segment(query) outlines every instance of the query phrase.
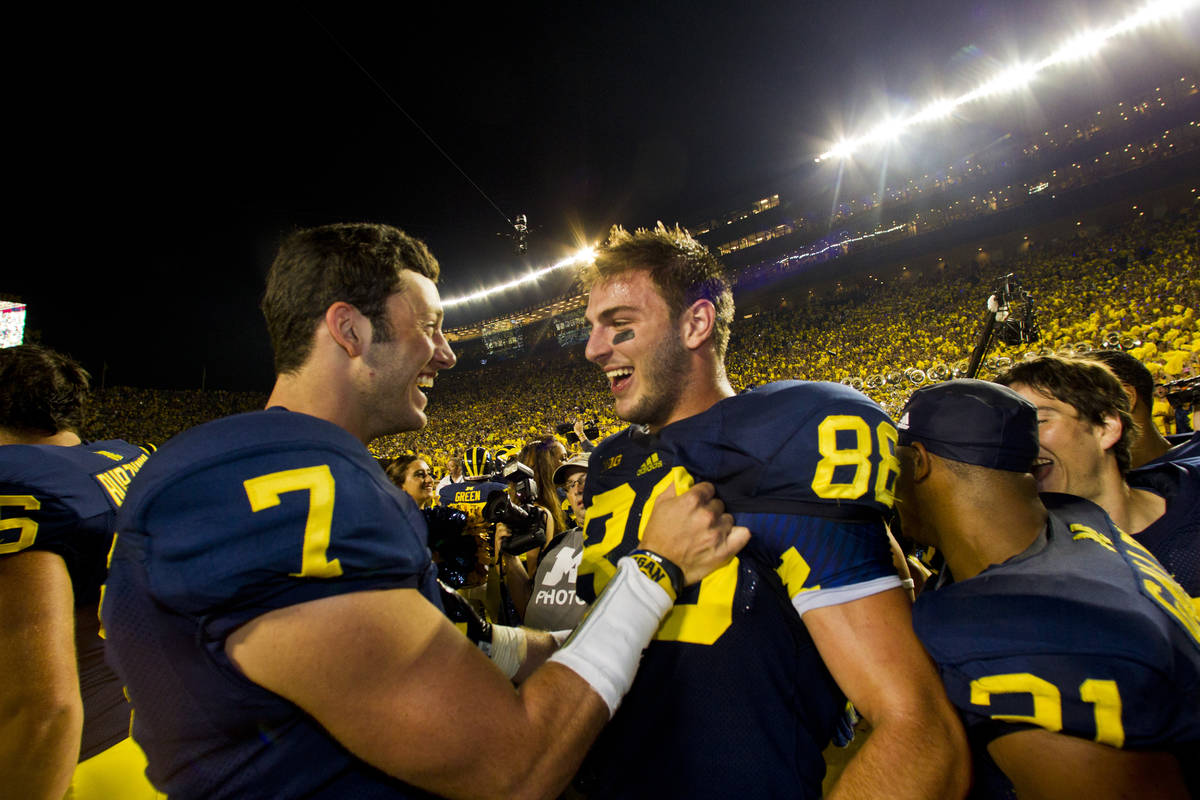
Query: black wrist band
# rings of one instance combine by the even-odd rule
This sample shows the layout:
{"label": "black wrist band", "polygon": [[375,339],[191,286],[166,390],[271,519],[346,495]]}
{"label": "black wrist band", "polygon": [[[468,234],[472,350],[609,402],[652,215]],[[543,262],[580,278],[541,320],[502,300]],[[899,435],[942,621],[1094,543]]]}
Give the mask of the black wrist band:
{"label": "black wrist band", "polygon": [[637,549],[628,554],[637,564],[640,570],[653,580],[663,586],[671,597],[673,603],[684,587],[683,572],[678,565],[657,553],[646,549]]}

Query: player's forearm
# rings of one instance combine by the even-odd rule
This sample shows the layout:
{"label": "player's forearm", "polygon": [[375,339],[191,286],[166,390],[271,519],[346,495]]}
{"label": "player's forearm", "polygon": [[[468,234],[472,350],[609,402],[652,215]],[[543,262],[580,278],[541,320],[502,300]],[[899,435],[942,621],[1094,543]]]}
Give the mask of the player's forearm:
{"label": "player's forearm", "polygon": [[30,701],[21,703],[19,708],[0,716],[0,775],[4,776],[0,795],[38,800],[44,798],[58,800],[66,793],[78,758],[83,716],[81,703],[67,701],[59,703]]}
{"label": "player's forearm", "polygon": [[[573,671],[558,664],[550,663],[535,671],[520,688],[521,702],[527,716],[526,741],[522,742],[522,751],[510,764],[497,763],[495,773],[486,780],[490,787],[484,796],[500,798],[553,798],[560,795],[578,769],[591,744],[610,717],[609,709],[596,690]],[[463,797],[481,797],[477,784],[473,791],[463,792]]]}
{"label": "player's forearm", "polygon": [[623,559],[613,580],[567,646],[562,649],[522,685],[512,706],[503,701],[493,708],[490,721],[507,733],[489,735],[461,754],[465,761],[452,770],[434,764],[436,771],[427,778],[416,774],[416,784],[450,797],[550,798],[560,793],[581,762],[589,746],[629,688],[641,654],[674,601],[674,595],[638,569],[632,559]]}
{"label": "player's forearm", "polygon": [[553,633],[526,628],[522,628],[526,638],[526,651],[520,667],[512,679],[515,684],[522,685],[559,647],[560,642]]}
{"label": "player's forearm", "polygon": [[934,798],[962,798],[970,784],[970,757],[961,725],[953,713],[938,709],[933,713],[895,715],[874,724],[865,744],[846,768],[829,796],[830,800],[851,800],[886,797],[896,800],[927,800]]}

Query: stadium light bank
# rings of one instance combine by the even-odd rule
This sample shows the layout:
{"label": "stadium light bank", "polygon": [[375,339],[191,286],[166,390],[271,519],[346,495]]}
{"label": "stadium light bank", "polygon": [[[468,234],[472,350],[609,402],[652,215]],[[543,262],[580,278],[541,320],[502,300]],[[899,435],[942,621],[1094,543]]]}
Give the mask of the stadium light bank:
{"label": "stadium light bank", "polygon": [[521,277],[510,281],[485,288],[472,293],[443,300],[443,307],[448,308],[484,299],[508,290],[535,283],[543,277],[556,271],[589,263],[595,259],[595,248],[591,246],[582,248],[571,255],[551,265],[533,271]]}
{"label": "stadium light bank", "polygon": [[815,158],[814,162],[845,159],[867,146],[891,143],[911,127],[936,122],[946,118],[959,106],[1026,88],[1043,70],[1080,61],[1096,55],[1111,39],[1181,15],[1196,5],[1200,0],[1155,0],[1111,26],[1084,31],[1066,40],[1049,55],[1039,61],[1014,64],[973,89],[956,98],[935,100],[913,115],[879,123],[860,136],[839,141],[835,146]]}

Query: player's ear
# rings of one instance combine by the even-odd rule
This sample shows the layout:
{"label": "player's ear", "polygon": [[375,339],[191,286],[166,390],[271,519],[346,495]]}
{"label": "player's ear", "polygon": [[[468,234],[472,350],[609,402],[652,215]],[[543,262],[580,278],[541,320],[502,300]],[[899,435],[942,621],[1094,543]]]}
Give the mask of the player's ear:
{"label": "player's ear", "polygon": [[931,457],[921,442],[912,442],[908,447],[908,458],[902,462],[902,468],[908,472],[912,483],[918,483],[928,478],[931,468]]}
{"label": "player's ear", "polygon": [[1101,446],[1104,450],[1108,450],[1120,440],[1122,433],[1122,423],[1118,416],[1114,414],[1105,416],[1102,424],[1096,427],[1097,432]]}
{"label": "player's ear", "polygon": [[705,299],[699,299],[683,312],[681,324],[681,333],[683,345],[689,349],[695,349],[714,336],[716,312],[712,301]]}
{"label": "player's ear", "polygon": [[352,358],[360,356],[363,351],[368,321],[354,306],[343,301],[339,301],[332,304],[325,312],[324,325],[332,340]]}

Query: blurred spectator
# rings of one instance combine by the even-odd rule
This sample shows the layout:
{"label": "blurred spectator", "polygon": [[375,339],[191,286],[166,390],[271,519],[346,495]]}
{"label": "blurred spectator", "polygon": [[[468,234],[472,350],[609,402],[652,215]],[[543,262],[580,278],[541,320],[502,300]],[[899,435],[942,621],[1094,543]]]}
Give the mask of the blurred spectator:
{"label": "blurred spectator", "polygon": [[463,459],[457,456],[448,458],[446,474],[437,482],[435,489],[438,494],[447,486],[453,483],[457,483],[463,479]]}

